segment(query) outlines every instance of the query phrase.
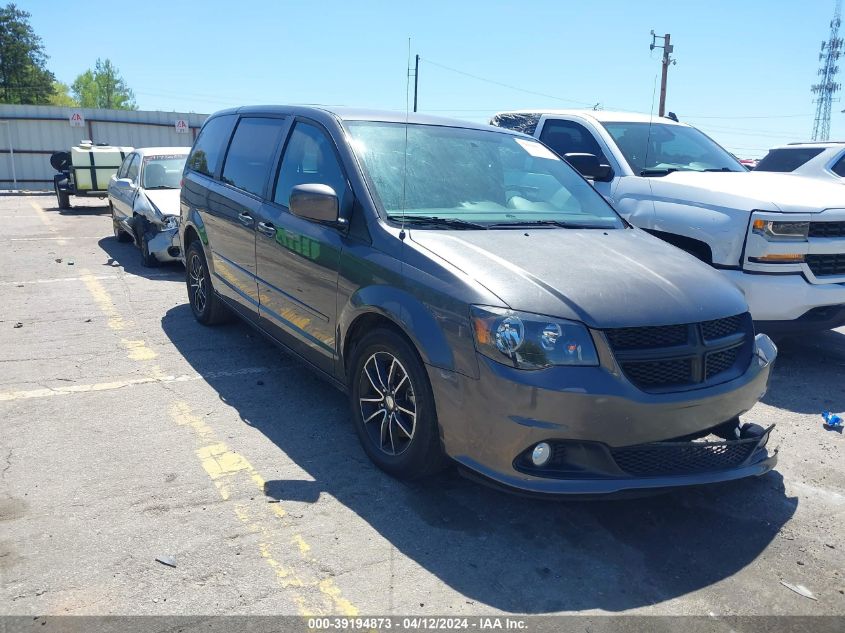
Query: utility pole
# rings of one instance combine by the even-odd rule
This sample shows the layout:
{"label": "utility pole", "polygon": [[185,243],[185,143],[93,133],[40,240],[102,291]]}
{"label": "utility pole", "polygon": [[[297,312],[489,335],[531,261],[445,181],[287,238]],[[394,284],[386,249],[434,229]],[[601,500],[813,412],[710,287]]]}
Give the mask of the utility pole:
{"label": "utility pole", "polygon": [[828,40],[822,42],[819,57],[821,64],[817,74],[820,78],[819,83],[812,85],[811,92],[818,97],[813,101],[817,105],[812,134],[812,141],[825,141],[829,140],[832,103],[839,100],[833,96],[840,91],[842,85],[835,80],[839,71],[838,61],[842,54],[843,48],[843,39],[838,35],[841,23],[841,0],[837,0],[833,18],[830,23],[830,30]]}
{"label": "utility pole", "polygon": [[417,113],[418,99],[418,89],[419,67],[420,57],[418,53],[415,57],[414,84],[414,96],[413,111]]}
{"label": "utility pole", "polygon": [[[656,48],[663,48],[662,69],[660,99],[658,116],[663,117],[665,113],[665,107],[667,84],[668,70],[669,64],[675,64],[676,60],[670,56],[673,51],[673,46],[670,41],[672,36],[668,34],[659,37],[652,29],[651,34],[653,39],[649,49],[653,51]],[[663,44],[658,46],[655,42],[659,39],[663,40]]]}

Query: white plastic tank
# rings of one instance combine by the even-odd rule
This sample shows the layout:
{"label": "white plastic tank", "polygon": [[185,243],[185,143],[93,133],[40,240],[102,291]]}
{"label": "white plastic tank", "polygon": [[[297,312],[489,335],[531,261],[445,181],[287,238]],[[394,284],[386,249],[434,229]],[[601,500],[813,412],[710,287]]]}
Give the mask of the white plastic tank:
{"label": "white plastic tank", "polygon": [[71,148],[71,167],[77,191],[106,191],[111,176],[116,173],[126,155],[132,152],[134,148],[128,147],[97,146],[84,142]]}

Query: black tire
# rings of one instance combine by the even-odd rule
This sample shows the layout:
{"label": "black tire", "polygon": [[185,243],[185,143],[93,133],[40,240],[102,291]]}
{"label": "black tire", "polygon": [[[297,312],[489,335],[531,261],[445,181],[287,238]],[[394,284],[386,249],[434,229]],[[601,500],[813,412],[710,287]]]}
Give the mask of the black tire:
{"label": "black tire", "polygon": [[160,263],[155,256],[149,250],[149,240],[152,235],[150,231],[148,231],[142,222],[140,231],[141,231],[139,243],[141,258],[141,262],[142,266],[150,268],[158,267]]}
{"label": "black tire", "polygon": [[60,189],[58,183],[54,181],[54,188],[57,200],[57,204],[59,209],[65,210],[71,208],[70,201],[70,194],[66,191]]}
{"label": "black tire", "polygon": [[115,217],[114,207],[110,204],[111,215],[112,217],[114,235],[117,240],[124,243],[132,241],[132,235],[128,234],[120,225],[118,221]]}
{"label": "black tire", "polygon": [[215,325],[231,321],[232,313],[213,289],[206,259],[200,241],[195,239],[189,246],[185,255],[186,285],[190,306],[197,321],[204,325]]}
{"label": "black tire", "polygon": [[[430,384],[422,363],[415,349],[398,333],[388,328],[379,328],[368,333],[355,345],[351,368],[350,401],[355,428],[365,452],[378,467],[394,477],[410,480],[432,475],[444,468],[448,462],[441,446],[435,404]],[[413,410],[413,418],[408,414]]]}

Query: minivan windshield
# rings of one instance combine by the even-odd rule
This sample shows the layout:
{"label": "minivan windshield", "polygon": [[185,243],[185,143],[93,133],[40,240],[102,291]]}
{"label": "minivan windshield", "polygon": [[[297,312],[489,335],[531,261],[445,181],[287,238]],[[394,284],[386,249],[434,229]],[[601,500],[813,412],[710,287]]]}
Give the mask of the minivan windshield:
{"label": "minivan windshield", "polygon": [[581,228],[621,228],[625,225],[602,197],[571,167],[539,142],[502,132],[433,125],[355,121],[347,123],[354,149],[377,194],[378,201],[389,218],[448,229],[542,225]]}
{"label": "minivan windshield", "polygon": [[677,171],[705,171],[746,172],[745,168],[728,152],[707,136],[695,128],[681,125],[641,122],[603,122],[604,126],[612,137],[635,174],[642,176],[662,176]]}

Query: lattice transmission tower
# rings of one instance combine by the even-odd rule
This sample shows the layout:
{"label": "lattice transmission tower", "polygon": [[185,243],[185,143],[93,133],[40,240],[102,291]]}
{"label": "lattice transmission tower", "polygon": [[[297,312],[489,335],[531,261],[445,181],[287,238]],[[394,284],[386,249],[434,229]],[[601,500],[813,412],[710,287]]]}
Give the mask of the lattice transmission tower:
{"label": "lattice transmission tower", "polygon": [[834,16],[830,23],[829,39],[821,43],[819,59],[822,63],[818,71],[820,81],[812,86],[811,91],[815,96],[816,111],[812,135],[812,141],[828,141],[830,133],[831,110],[835,95],[841,88],[841,84],[835,81],[839,70],[838,61],[842,53],[843,39],[839,37],[839,30],[841,22],[841,0],[836,0]]}

